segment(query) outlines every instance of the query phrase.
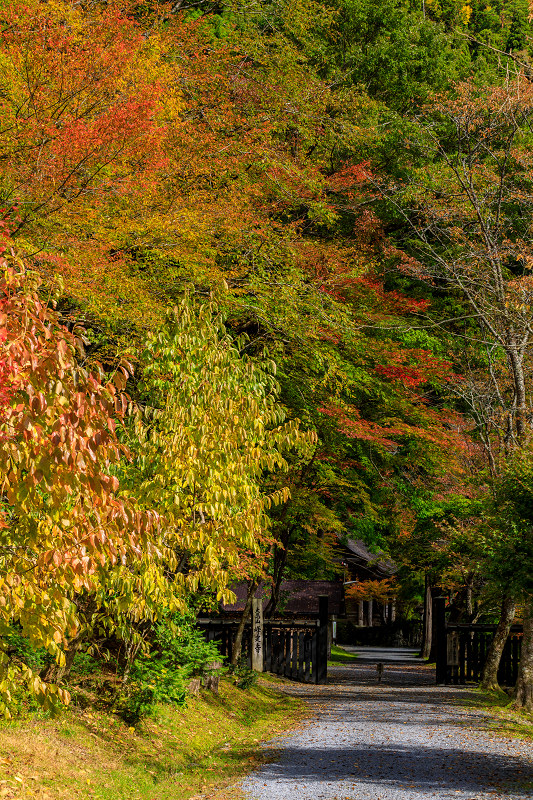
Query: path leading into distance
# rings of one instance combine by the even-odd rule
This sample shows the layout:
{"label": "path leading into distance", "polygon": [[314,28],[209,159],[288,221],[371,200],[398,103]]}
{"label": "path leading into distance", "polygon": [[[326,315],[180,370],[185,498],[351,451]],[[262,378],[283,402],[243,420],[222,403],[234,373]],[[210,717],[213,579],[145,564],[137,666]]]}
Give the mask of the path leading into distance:
{"label": "path leading into distance", "polygon": [[375,666],[369,657],[361,664],[329,668],[329,683],[326,687],[291,685],[287,691],[305,697],[311,706],[311,717],[301,729],[265,745],[273,750],[273,759],[239,785],[247,800],[420,800],[427,798],[444,800],[533,800],[533,742],[508,738],[489,729],[490,718],[482,712],[464,706],[469,690],[453,687],[435,687],[433,670],[408,658],[386,663],[382,683],[377,683]]}

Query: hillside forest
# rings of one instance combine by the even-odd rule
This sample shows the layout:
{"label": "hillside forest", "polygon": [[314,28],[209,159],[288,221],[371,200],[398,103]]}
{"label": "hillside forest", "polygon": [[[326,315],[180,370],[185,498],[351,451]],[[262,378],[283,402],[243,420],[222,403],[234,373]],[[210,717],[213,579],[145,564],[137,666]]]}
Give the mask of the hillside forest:
{"label": "hillside forest", "polygon": [[[232,584],[271,584],[273,614],[282,578],[343,579],[335,545],[352,538],[395,561],[395,580],[368,588],[369,595],[394,596],[405,620],[418,614],[426,596],[443,592],[456,620],[498,623],[503,637],[514,619],[524,622],[522,655],[515,706],[533,709],[533,26],[528,0],[117,0],[4,0],[0,7],[0,239],[0,712],[11,717],[33,703],[52,712],[68,702],[72,665],[106,663],[118,676],[110,702],[132,716],[153,699],[180,702],[193,670],[215,656],[193,625],[197,613],[232,600]],[[484,686],[496,686],[497,651],[485,670]]]}

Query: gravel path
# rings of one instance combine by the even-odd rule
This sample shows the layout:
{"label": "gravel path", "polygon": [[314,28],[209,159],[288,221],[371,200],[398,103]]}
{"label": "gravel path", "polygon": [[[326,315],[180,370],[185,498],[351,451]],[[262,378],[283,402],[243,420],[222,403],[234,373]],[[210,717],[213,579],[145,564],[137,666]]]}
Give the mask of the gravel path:
{"label": "gravel path", "polygon": [[502,737],[487,729],[487,717],[480,711],[465,708],[453,702],[468,697],[468,689],[434,686],[434,671],[419,665],[386,664],[383,683],[377,684],[375,666],[330,667],[328,686],[289,686],[289,692],[305,697],[312,707],[312,718],[298,731],[270,743],[274,760],[249,776],[240,786],[245,796],[251,800],[418,800],[425,798],[468,800],[533,800],[533,743]]}

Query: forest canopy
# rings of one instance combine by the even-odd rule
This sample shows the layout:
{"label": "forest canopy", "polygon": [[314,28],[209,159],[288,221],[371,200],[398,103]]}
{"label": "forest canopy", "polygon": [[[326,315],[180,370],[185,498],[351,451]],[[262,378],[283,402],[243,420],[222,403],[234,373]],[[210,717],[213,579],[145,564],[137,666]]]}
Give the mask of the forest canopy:
{"label": "forest canopy", "polygon": [[[186,627],[199,608],[214,608],[238,581],[271,584],[274,614],[282,578],[342,578],[336,545],[350,537],[387,554],[397,563],[397,596],[406,618],[416,614],[429,588],[445,592],[458,619],[497,622],[502,602],[516,606],[532,638],[532,371],[532,12],[527,1],[425,0],[247,0],[145,3],[14,0],[1,6],[0,316],[0,671],[4,714],[14,713],[23,687],[50,708],[69,699],[63,682],[78,652],[116,651],[125,679],[171,617]],[[533,686],[523,685],[516,702],[533,705]]]}

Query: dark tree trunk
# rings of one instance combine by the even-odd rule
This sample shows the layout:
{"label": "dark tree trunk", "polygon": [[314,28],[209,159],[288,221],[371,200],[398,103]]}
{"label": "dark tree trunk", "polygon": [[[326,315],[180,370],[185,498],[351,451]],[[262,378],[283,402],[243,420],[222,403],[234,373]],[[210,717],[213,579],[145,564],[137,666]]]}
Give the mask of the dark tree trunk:
{"label": "dark tree trunk", "polygon": [[126,662],[122,679],[122,685],[126,686],[129,680],[132,668],[139,653],[143,642],[142,636],[137,639],[132,638],[125,642]]}
{"label": "dark tree trunk", "polygon": [[87,621],[97,608],[94,596],[83,594],[77,594],[74,601],[78,611],[79,617],[83,621],[77,634],[69,641],[65,651],[65,663],[61,666],[55,663],[50,664],[41,671],[40,676],[44,681],[59,684],[65,679],[69,677],[75,656],[89,636],[89,627]]}
{"label": "dark tree trunk", "polygon": [[482,689],[489,691],[497,690],[499,687],[497,677],[498,670],[503,650],[510,631],[511,626],[515,616],[516,607],[513,599],[507,596],[503,599],[500,619],[493,639],[489,647],[485,663],[483,668],[482,679],[480,685]]}
{"label": "dark tree trunk", "polygon": [[[264,610],[264,617],[271,618],[275,613],[279,602],[281,586],[285,569],[290,539],[293,532],[296,528],[298,524],[286,524],[289,511],[291,507],[291,500],[289,498],[280,514],[279,523],[282,527],[286,523],[285,529],[279,538],[280,546],[275,546],[273,556],[272,591],[271,596]],[[295,482],[294,487],[296,489],[305,484],[306,479],[312,468],[318,451],[318,447],[316,447],[309,462],[302,465],[299,477]]]}
{"label": "dark tree trunk", "polygon": [[524,625],[521,654],[517,681],[515,692],[514,707],[521,710],[525,710],[529,712],[533,712],[533,601],[529,600],[524,607]]}
{"label": "dark tree trunk", "polygon": [[474,615],[473,606],[473,576],[474,575],[470,574],[467,580],[465,601],[466,621],[471,624]]}
{"label": "dark tree trunk", "polygon": [[275,555],[273,581],[271,592],[271,596],[265,609],[265,617],[273,617],[280,599],[281,583],[283,579],[283,575],[286,562],[287,550],[277,547]]}
{"label": "dark tree trunk", "polygon": [[429,604],[431,617],[430,644],[428,659],[430,663],[436,663],[437,659],[437,652],[439,645],[438,638],[438,633],[435,626],[438,624],[438,619],[435,618],[435,613],[434,603],[435,599],[441,595],[443,590],[438,586],[430,586],[430,593]]}
{"label": "dark tree trunk", "polygon": [[274,556],[273,577],[273,581],[271,595],[264,612],[265,617],[271,618],[275,613],[280,599],[281,585],[283,579],[287,558],[288,549],[290,537],[294,526],[290,526],[281,538],[281,546],[275,548]]}
{"label": "dark tree trunk", "polygon": [[250,616],[251,608],[253,599],[258,583],[257,581],[252,581],[249,585],[244,609],[238,625],[235,640],[233,646],[231,661],[231,665],[236,665],[241,657],[243,636],[246,623]]}
{"label": "dark tree trunk", "polygon": [[65,662],[61,666],[56,663],[51,664],[41,671],[40,676],[45,682],[59,684],[70,675],[75,655],[79,650],[85,638],[85,631],[72,639],[71,639],[65,652]]}
{"label": "dark tree trunk", "polygon": [[432,643],[432,594],[430,581],[426,573],[425,578],[424,603],[423,620],[423,630],[421,650],[421,658],[428,659],[431,651]]}

